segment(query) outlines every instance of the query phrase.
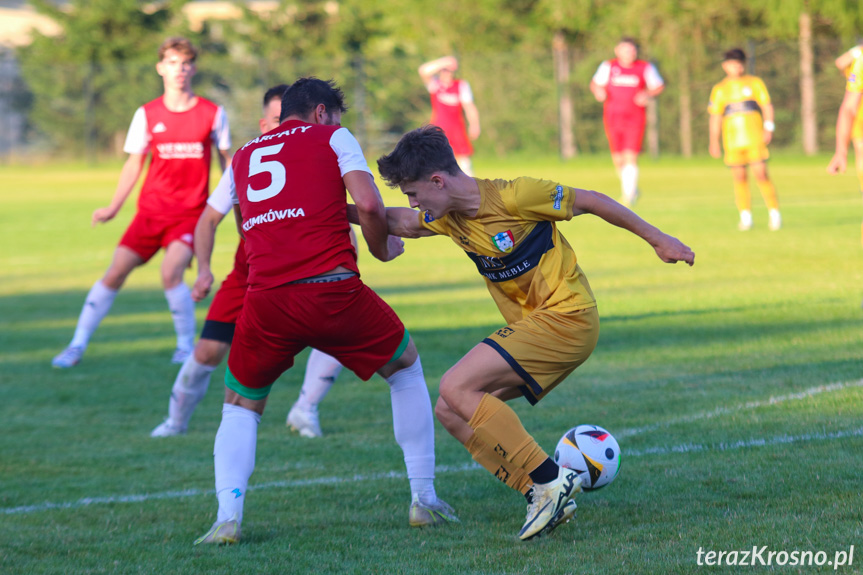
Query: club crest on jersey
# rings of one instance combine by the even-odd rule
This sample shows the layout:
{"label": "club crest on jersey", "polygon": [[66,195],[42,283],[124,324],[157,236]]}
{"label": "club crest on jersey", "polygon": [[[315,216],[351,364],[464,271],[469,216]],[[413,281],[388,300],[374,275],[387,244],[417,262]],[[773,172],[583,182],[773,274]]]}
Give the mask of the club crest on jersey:
{"label": "club crest on jersey", "polygon": [[747,86],[742,89],[742,91],[743,95],[748,97],[752,95],[752,89],[749,87]]}
{"label": "club crest on jersey", "polygon": [[152,133],[162,133],[167,131],[167,129],[164,123],[162,122],[158,122],[154,127],[152,130]]}
{"label": "club crest on jersey", "polygon": [[492,241],[499,251],[507,253],[511,252],[514,246],[514,237],[510,230],[499,233],[491,237]]}
{"label": "club crest on jersey", "polygon": [[435,220],[434,216],[429,213],[431,212],[426,211],[424,212],[424,216],[423,218],[425,223],[430,223],[434,221],[436,221]]}

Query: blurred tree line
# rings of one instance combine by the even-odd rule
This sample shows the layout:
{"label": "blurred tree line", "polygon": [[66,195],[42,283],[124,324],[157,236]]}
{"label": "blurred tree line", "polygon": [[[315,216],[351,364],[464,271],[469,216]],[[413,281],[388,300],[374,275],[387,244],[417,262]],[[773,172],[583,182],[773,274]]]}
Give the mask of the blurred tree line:
{"label": "blurred tree line", "polygon": [[649,146],[656,152],[689,155],[706,151],[707,129],[706,104],[711,86],[723,77],[719,64],[722,52],[731,47],[743,47],[750,56],[750,70],[764,79],[775,103],[777,130],[773,145],[812,152],[831,146],[836,113],[845,86],[842,76],[833,66],[833,58],[853,44],[863,23],[863,4],[855,0],[726,0],[720,3],[686,0],[440,0],[281,0],[272,12],[254,12],[243,2],[236,2],[242,15],[234,20],[208,20],[200,30],[191,30],[182,10],[186,0],[72,0],[61,10],[50,0],[31,0],[31,4],[60,23],[65,33],[58,37],[36,36],[32,44],[19,50],[21,73],[29,92],[26,110],[34,134],[67,153],[118,151],[135,108],[161,94],[161,81],[154,69],[157,47],[167,35],[185,35],[201,48],[195,90],[227,107],[236,145],[255,135],[263,90],[277,83],[289,83],[303,74],[335,79],[346,93],[351,111],[343,119],[372,154],[386,150],[400,134],[428,120],[429,100],[415,70],[424,61],[450,53],[460,57],[460,75],[470,81],[480,113],[483,133],[476,145],[479,153],[573,154],[606,151],[600,106],[586,88],[595,69],[624,34],[639,39],[643,57],[655,63],[666,81],[666,90],[658,99],[653,113],[659,125]]}

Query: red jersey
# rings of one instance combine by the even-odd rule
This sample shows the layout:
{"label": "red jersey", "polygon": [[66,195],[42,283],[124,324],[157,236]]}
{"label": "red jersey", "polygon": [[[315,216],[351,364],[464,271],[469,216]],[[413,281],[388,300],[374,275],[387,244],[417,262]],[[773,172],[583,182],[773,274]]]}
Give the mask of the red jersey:
{"label": "red jersey", "polygon": [[467,134],[465,121],[462,108],[462,103],[472,101],[472,94],[468,83],[463,80],[456,79],[447,87],[443,87],[436,80],[430,84],[428,88],[431,96],[432,113],[430,123],[439,126],[445,133],[455,155],[460,156],[470,155],[474,152]]}
{"label": "red jersey", "polygon": [[249,291],[256,291],[275,287],[297,280],[312,277],[341,266],[358,273],[356,252],[351,242],[346,212],[347,198],[342,175],[355,170],[370,171],[356,139],[344,128],[290,120],[271,131],[247,143],[234,155],[232,163],[232,188],[238,199],[242,215],[249,269]]}
{"label": "red jersey", "polygon": [[209,174],[211,162],[211,142],[215,141],[220,149],[230,149],[230,136],[223,109],[212,102],[200,97],[192,108],[183,112],[173,112],[167,109],[161,97],[142,106],[136,113],[129,131],[124,149],[128,153],[141,153],[152,152],[152,158],[138,200],[139,213],[153,217],[174,219],[197,215],[203,210],[209,191]]}
{"label": "red jersey", "polygon": [[658,87],[664,83],[656,68],[648,62],[643,60],[636,60],[630,66],[624,67],[615,59],[602,63],[593,78],[594,82],[599,85],[605,87],[607,95],[604,105],[604,114],[644,114],[644,107],[638,105],[633,101],[637,92]]}

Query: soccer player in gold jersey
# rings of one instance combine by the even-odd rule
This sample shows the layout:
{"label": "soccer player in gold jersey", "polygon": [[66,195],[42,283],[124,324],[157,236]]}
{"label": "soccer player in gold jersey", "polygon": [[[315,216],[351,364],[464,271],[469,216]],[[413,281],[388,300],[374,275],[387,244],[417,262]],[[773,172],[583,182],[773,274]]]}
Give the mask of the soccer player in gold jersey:
{"label": "soccer player in gold jersey", "polygon": [[709,150],[712,157],[720,158],[720,132],[725,153],[724,162],[732,171],[736,204],[740,215],[738,228],[744,232],[752,227],[751,197],[746,168],[750,166],[769,213],[768,228],[773,231],[781,229],[781,216],[775,188],[769,177],[766,164],[769,154],[767,147],[771,140],[775,128],[773,108],[766,88],[760,78],[745,74],[746,53],[739,49],[732,49],[725,52],[722,67],[727,77],[712,88],[708,110],[710,115],[709,134]]}
{"label": "soccer player in gold jersey", "polygon": [[[853,143],[855,151],[856,168],[861,193],[863,193],[863,112],[860,103],[860,96],[863,91],[863,47],[858,45],[839,56],[835,62],[836,66],[846,74],[846,90],[837,121],[836,134],[836,152],[828,168],[828,172],[835,174],[844,172],[847,164],[847,154],[849,138]],[[861,226],[861,241],[863,241],[863,226]]]}
{"label": "soccer player in gold jersey", "polygon": [[519,536],[523,541],[548,532],[573,517],[576,505],[572,496],[582,488],[578,474],[555,463],[524,428],[515,412],[503,402],[523,396],[531,405],[539,401],[588,358],[597,343],[599,324],[595,298],[573,250],[554,224],[588,212],[646,239],[663,261],[694,263],[694,252],[675,238],[664,233],[605,195],[532,178],[519,178],[511,181],[475,179],[465,174],[459,167],[443,132],[436,126],[424,126],[403,136],[393,151],[377,160],[380,173],[390,186],[401,188],[412,208],[387,208],[388,233],[404,237],[447,235],[471,257],[507,324],[483,340],[444,374],[434,413],[447,430],[466,447],[476,461],[508,486],[523,493],[531,504]]}

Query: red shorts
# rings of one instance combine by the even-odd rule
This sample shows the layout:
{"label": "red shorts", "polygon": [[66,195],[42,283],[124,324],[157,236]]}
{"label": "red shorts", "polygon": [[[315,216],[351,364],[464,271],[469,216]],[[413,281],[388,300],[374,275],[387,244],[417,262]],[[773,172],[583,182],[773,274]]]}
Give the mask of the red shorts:
{"label": "red shorts", "polygon": [[605,131],[609,142],[609,146],[612,153],[617,153],[625,151],[641,152],[646,120],[644,111],[642,111],[629,113],[608,113],[604,115],[604,121]]}
{"label": "red shorts", "polygon": [[268,395],[271,386],[279,376],[293,365],[295,356],[308,346],[331,355],[365,381],[390,361],[400,356],[407,344],[409,337],[401,321],[392,309],[373,291],[355,276],[346,280],[329,283],[287,284],[270,289],[248,292],[229,356],[226,386],[247,399],[262,399]]}
{"label": "red shorts", "polygon": [[119,244],[130,249],[140,256],[145,263],[162,248],[167,248],[173,241],[180,241],[193,248],[194,233],[199,215],[177,219],[169,219],[155,218],[137,213],[130,224],[120,241]]}
{"label": "red shorts", "polygon": [[215,295],[209,309],[205,320],[227,323],[236,323],[242,309],[245,296],[248,286],[248,267],[244,245],[241,240],[235,255],[234,267],[222,283]]}
{"label": "red shorts", "polygon": [[244,243],[241,239],[235,255],[234,267],[222,283],[211,302],[201,334],[201,339],[213,340],[231,344],[234,336],[236,322],[242,310],[245,296],[248,288],[248,268]]}

